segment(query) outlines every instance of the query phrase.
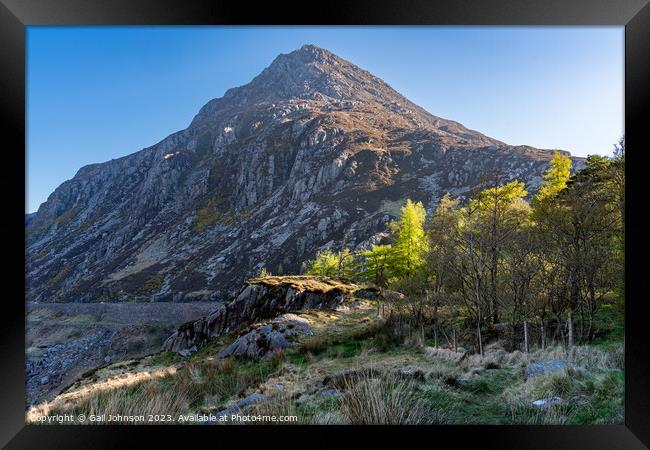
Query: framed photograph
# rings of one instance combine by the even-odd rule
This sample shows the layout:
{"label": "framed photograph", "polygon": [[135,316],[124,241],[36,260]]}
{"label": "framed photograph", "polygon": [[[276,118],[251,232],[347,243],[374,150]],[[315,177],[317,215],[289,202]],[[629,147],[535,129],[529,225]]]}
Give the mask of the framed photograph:
{"label": "framed photograph", "polygon": [[363,439],[405,435],[426,442],[447,439],[492,448],[647,448],[650,438],[650,403],[642,220],[644,148],[641,117],[648,109],[650,10],[647,0],[543,2],[361,2],[322,5],[321,11],[286,5],[235,5],[223,2],[122,1],[110,2],[1,0],[2,70],[0,79],[6,159],[5,285],[12,287],[3,329],[2,442],[8,448],[119,448],[183,433],[183,439],[305,439],[337,443],[353,432]]}

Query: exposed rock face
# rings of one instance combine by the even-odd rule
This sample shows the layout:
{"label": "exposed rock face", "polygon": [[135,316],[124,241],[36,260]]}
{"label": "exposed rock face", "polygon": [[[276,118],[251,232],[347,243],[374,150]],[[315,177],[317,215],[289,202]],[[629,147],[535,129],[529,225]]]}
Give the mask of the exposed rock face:
{"label": "exposed rock face", "polygon": [[[354,291],[357,286],[339,284],[311,277],[269,277],[265,278],[249,280],[234,300],[220,308],[208,316],[183,325],[164,342],[163,351],[181,351],[195,345],[199,346],[204,344],[210,339],[255,323],[275,318],[285,313],[307,309],[334,309],[343,302],[347,295]],[[235,347],[228,349],[232,353],[249,349],[262,357],[271,347],[282,345],[281,339],[287,339],[290,335],[287,322],[283,326],[286,332],[270,333],[274,330],[261,330],[242,340]],[[265,340],[268,347],[261,344],[258,353],[249,340],[257,336]],[[269,342],[272,337],[276,342]]]}
{"label": "exposed rock face", "polygon": [[313,335],[313,332],[307,320],[293,314],[286,314],[275,319],[269,323],[260,324],[238,338],[230,345],[219,354],[217,358],[223,358],[229,356],[244,356],[255,359],[261,359],[266,358],[281,350],[285,349],[294,345],[298,337],[306,335]]}
{"label": "exposed rock face", "polygon": [[280,57],[247,85],[228,90],[223,97],[207,102],[186,129],[173,134],[153,146],[122,158],[81,168],[74,177],[57,188],[34,216],[27,217],[27,297],[37,301],[98,301],[147,300],[156,301],[223,300],[260,268],[295,273],[319,250],[336,244],[346,236],[347,245],[357,249],[383,240],[388,226],[405,197],[423,201],[430,211],[445,192],[464,197],[486,177],[523,180],[531,193],[538,187],[552,152],[525,146],[510,146],[449,120],[431,115],[399,94],[380,79],[327,51],[313,46],[307,46]]}

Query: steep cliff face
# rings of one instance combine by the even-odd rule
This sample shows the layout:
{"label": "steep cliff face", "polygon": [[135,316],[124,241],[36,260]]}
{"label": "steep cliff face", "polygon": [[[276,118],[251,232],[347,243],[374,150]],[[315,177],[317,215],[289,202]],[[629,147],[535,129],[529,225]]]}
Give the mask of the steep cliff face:
{"label": "steep cliff face", "polygon": [[[513,147],[452,122],[432,115],[413,104],[376,77],[329,52],[310,45],[288,54],[280,56],[248,85],[228,90],[223,97],[206,103],[186,130],[174,133],[156,145],[122,158],[81,168],[74,178],[60,185],[27,223],[27,298],[39,301],[114,301],[133,300],[174,301],[228,298],[240,284],[264,266],[273,272],[299,272],[304,261],[320,249],[340,243],[344,236],[348,246],[362,247],[381,240],[405,197],[423,201],[430,211],[445,192],[462,197],[487,178],[522,179],[534,193],[553,152],[523,146]],[[574,157],[574,166],[583,162]]]}

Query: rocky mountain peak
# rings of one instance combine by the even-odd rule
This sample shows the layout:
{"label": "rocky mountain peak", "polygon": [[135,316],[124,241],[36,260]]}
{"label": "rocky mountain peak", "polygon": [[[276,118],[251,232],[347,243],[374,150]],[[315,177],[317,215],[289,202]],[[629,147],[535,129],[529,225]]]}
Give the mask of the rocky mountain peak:
{"label": "rocky mountain peak", "polygon": [[233,289],[264,267],[275,273],[299,273],[304,263],[320,250],[339,246],[343,239],[352,249],[363,249],[386,238],[387,225],[398,213],[406,198],[423,202],[430,213],[445,193],[464,198],[489,175],[499,173],[504,181],[518,179],[526,183],[527,190],[534,194],[553,152],[526,146],[511,146],[446,119],[436,117],[399,94],[379,78],[328,51],[310,44],[278,57],[249,83],[229,90],[223,96],[206,103],[188,127],[143,150],[121,158],[84,167],[75,176],[58,187],[27,223],[27,269],[28,297],[38,301],[120,301],[124,300],[173,301],[226,299]]}
{"label": "rocky mountain peak", "polygon": [[[280,54],[257,76],[248,84],[227,90],[222,98],[213,100],[205,105],[193,121],[191,127],[214,120],[213,111],[230,107],[247,108],[257,104],[275,104],[294,101],[317,101],[327,104],[342,102],[363,102],[377,106],[388,107],[405,106],[411,109],[419,109],[382,80],[363,69],[325,49],[309,44],[286,54]],[[428,114],[423,109],[418,112]]]}
{"label": "rocky mountain peak", "polygon": [[306,44],[301,47],[287,54],[280,54],[275,60],[286,58],[295,59],[304,63],[315,62],[330,63],[336,60],[341,60],[338,56],[331,52],[325,49],[312,44]]}
{"label": "rocky mountain peak", "polygon": [[252,87],[260,85],[266,87],[272,85],[278,89],[277,94],[283,94],[284,98],[316,99],[333,101],[344,100],[373,100],[381,103],[399,98],[406,100],[383,81],[350,62],[329,51],[311,44],[307,44],[298,49],[287,54],[281,54],[251,83]]}

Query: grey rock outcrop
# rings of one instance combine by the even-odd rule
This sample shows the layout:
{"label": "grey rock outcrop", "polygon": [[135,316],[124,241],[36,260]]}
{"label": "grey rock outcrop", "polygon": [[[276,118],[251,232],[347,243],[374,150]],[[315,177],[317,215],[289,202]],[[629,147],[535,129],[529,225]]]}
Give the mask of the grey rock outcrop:
{"label": "grey rock outcrop", "polygon": [[257,325],[251,330],[240,336],[217,356],[217,358],[222,358],[230,356],[244,356],[255,359],[262,359],[270,356],[277,352],[293,346],[300,336],[309,336],[314,334],[307,320],[293,314],[286,314],[275,319],[271,322]]}
{"label": "grey rock outcrop", "polygon": [[[27,217],[26,280],[29,301],[222,301],[230,297],[243,281],[265,267],[274,273],[297,273],[318,250],[338,245],[346,235],[346,245],[359,250],[385,239],[388,225],[406,198],[423,201],[430,212],[445,193],[464,198],[486,178],[521,179],[532,194],[538,187],[552,154],[550,150],[508,145],[452,121],[435,116],[409,101],[378,78],[326,50],[309,45],[280,57],[248,84],[228,90],[223,97],[209,101],[184,130],[172,134],[157,144],[121,158],[82,167],[73,178],[60,185],[34,215]],[[574,158],[575,167],[583,162]]]}
{"label": "grey rock outcrop", "polygon": [[[184,324],[164,342],[163,350],[178,352],[196,345],[201,346],[213,338],[229,332],[233,332],[244,327],[275,318],[280,315],[305,309],[334,309],[342,303],[347,295],[357,290],[355,285],[338,283],[315,277],[268,277],[249,280],[234,299],[208,316]],[[239,342],[241,349],[234,348],[230,351],[243,351],[249,346],[253,352],[253,347],[249,340],[256,336],[264,339],[273,337],[274,343],[266,342],[272,345],[281,345],[281,338],[287,338],[294,333],[300,333],[295,328],[305,326],[295,319],[289,320],[283,325],[284,333],[271,333],[274,328],[261,330]],[[293,330],[288,326],[293,322]]]}

